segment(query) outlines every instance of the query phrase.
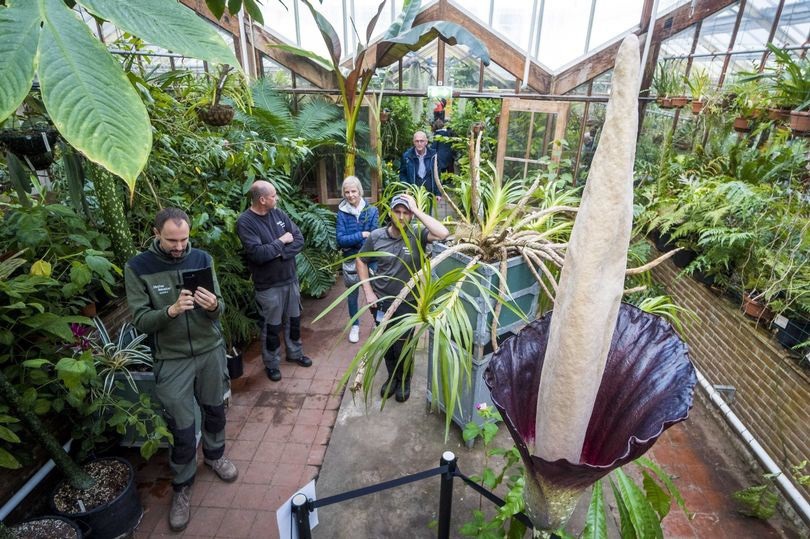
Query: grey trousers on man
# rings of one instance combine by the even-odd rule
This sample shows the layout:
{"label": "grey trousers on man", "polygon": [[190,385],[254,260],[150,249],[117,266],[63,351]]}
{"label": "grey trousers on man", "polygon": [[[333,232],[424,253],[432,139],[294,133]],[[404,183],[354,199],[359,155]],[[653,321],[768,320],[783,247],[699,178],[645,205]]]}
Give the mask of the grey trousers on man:
{"label": "grey trousers on man", "polygon": [[156,384],[156,395],[166,411],[168,427],[174,439],[171,451],[170,466],[173,476],[174,489],[193,483],[197,467],[196,455],[197,451],[194,406],[200,406],[202,413],[202,441],[204,457],[211,460],[218,460],[224,454],[226,421],[223,397],[227,386],[227,372],[224,347],[220,346],[209,352],[191,358],[156,361],[153,368]]}
{"label": "grey trousers on man", "polygon": [[285,342],[287,359],[291,361],[297,360],[303,356],[300,321],[301,317],[300,291],[298,281],[256,292],[256,298],[263,321],[261,330],[262,352],[262,359],[266,369],[278,369],[280,361],[280,349],[281,343],[280,336],[283,330]]}

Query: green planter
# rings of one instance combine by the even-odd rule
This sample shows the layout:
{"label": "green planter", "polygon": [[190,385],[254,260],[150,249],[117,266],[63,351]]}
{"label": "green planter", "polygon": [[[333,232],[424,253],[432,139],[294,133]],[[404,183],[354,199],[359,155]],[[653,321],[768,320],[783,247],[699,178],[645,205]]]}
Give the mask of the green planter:
{"label": "green planter", "polygon": [[[472,359],[472,368],[469,382],[462,387],[459,393],[459,399],[454,409],[452,420],[463,430],[466,424],[472,421],[479,425],[483,425],[483,420],[477,412],[477,406],[482,403],[492,407],[492,402],[490,392],[484,382],[483,376],[493,354],[491,343],[489,342],[485,345],[474,344]],[[433,402],[432,382],[433,364],[431,351],[435,345],[433,332],[429,332],[428,355],[427,387],[426,396],[429,403]],[[438,407],[442,412],[447,413],[443,404],[444,400],[440,389],[437,400]],[[500,344],[513,335],[510,331],[500,335],[498,340]],[[467,447],[473,447],[474,439],[466,443]],[[438,379],[438,387],[441,388],[441,379]],[[455,342],[449,345],[456,348]]]}
{"label": "green planter", "polygon": [[[508,259],[506,285],[512,301],[506,302],[525,316],[521,316],[504,305],[499,313],[497,334],[515,333],[519,328],[535,318],[540,288],[532,272],[520,255]],[[464,306],[474,331],[474,343],[484,346],[492,340],[490,330],[500,282],[499,263],[480,263],[477,271],[481,278],[493,295],[482,293],[475,284],[464,284],[461,289],[466,293]],[[441,275],[452,269],[465,267],[472,258],[463,254],[455,253],[434,268],[434,273]],[[448,249],[444,244],[435,243],[433,248],[434,256]]]}

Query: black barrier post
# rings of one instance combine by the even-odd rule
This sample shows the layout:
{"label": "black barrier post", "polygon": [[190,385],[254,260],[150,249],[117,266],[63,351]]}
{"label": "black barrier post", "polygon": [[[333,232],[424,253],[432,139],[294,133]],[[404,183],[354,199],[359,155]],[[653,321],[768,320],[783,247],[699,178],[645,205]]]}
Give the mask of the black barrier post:
{"label": "black barrier post", "polygon": [[292,499],[292,509],[298,530],[298,539],[311,539],[311,531],[309,519],[309,499],[303,494],[298,492]]}
{"label": "black barrier post", "polygon": [[449,539],[450,535],[450,526],[452,507],[453,485],[453,478],[456,470],[457,458],[453,452],[449,451],[445,451],[440,460],[440,466],[448,466],[447,472],[441,474],[440,498],[438,528],[438,539]]}

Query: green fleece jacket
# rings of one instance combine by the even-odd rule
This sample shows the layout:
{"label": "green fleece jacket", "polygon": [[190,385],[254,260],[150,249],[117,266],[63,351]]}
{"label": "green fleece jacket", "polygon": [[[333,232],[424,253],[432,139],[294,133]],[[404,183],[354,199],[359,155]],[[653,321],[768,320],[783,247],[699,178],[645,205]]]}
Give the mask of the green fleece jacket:
{"label": "green fleece jacket", "polygon": [[[130,259],[125,266],[125,281],[128,304],[136,329],[149,335],[150,346],[155,360],[183,359],[206,353],[224,344],[218,320],[224,309],[224,304],[210,254],[188,246],[182,258],[174,258],[160,249],[158,240],[154,240],[148,250]],[[182,281],[182,272],[202,269],[211,266],[214,279],[214,292],[218,300],[218,308],[213,311],[197,308],[185,312],[174,318],[169,317],[168,308],[178,299]]]}

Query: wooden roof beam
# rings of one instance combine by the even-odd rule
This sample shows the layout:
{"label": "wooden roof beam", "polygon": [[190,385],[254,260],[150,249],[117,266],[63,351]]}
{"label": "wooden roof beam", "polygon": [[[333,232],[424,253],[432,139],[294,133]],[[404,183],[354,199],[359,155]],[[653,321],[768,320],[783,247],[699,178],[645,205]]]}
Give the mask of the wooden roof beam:
{"label": "wooden roof beam", "polygon": [[[525,54],[505,42],[488,28],[473,19],[450,3],[441,1],[430,6],[419,14],[414,21],[414,26],[425,23],[442,20],[456,23],[464,27],[487,46],[491,59],[519,80],[522,80],[525,62]],[[529,73],[528,86],[540,93],[548,93],[552,79],[551,75],[535,62],[531,62]],[[377,43],[372,43],[368,48],[367,58],[376,58]]]}
{"label": "wooden roof beam", "polygon": [[[737,2],[739,0],[704,0],[699,2],[693,14],[691,10],[691,3],[685,4],[659,18],[655,22],[654,32],[651,44],[652,50],[657,50],[657,46],[664,40],[680,32],[699,21]],[[621,40],[617,40],[594,54],[584,59],[580,62],[555,75],[553,82],[553,94],[564,94],[583,83],[594,78],[612,68]],[[648,65],[657,61],[657,54],[649,54]],[[642,43],[646,36],[646,31],[636,30]]]}

